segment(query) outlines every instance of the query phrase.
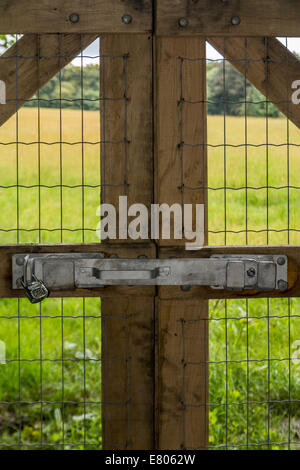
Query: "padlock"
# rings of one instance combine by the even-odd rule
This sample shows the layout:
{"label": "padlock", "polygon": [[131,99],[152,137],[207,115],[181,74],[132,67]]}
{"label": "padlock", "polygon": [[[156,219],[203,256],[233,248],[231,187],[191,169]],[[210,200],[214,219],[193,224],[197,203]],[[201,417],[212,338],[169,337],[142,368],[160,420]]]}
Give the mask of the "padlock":
{"label": "padlock", "polygon": [[32,275],[32,280],[29,282],[25,282],[23,277],[21,280],[21,284],[25,291],[26,295],[32,304],[38,303],[48,297],[50,293],[48,289],[45,284],[41,281],[37,279],[35,275]]}

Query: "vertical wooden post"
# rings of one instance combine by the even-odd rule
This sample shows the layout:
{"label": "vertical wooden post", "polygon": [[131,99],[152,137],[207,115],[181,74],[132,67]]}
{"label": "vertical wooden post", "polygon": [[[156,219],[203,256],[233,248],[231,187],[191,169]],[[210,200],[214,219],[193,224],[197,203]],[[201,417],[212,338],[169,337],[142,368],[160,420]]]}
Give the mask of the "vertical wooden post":
{"label": "vertical wooden post", "polygon": [[[155,198],[157,203],[205,204],[205,213],[207,213],[206,169],[206,66],[205,41],[200,38],[161,37],[156,39],[155,56],[155,182]],[[164,289],[160,288],[157,302],[156,319],[156,445],[158,449],[205,449],[208,443],[208,414],[207,410],[208,388],[208,301],[197,298],[190,300],[164,300]],[[180,257],[184,256],[185,240],[159,240],[160,256],[164,254],[164,247],[172,245]],[[206,216],[205,229],[205,244],[207,239]],[[174,297],[178,288],[174,287]]]}
{"label": "vertical wooden post", "polygon": [[[153,198],[152,78],[152,38],[147,35],[106,35],[100,39],[101,59],[101,126],[102,202],[111,203],[118,209],[119,196],[128,196],[128,204],[139,203],[146,205],[150,209]],[[150,288],[151,296],[131,297],[129,286],[127,295],[102,299],[102,346],[103,434],[103,449],[153,449],[153,433],[154,359],[153,355],[154,301],[155,290]],[[154,258],[156,250],[149,242],[143,254]],[[120,241],[126,246],[129,241],[125,239]]]}

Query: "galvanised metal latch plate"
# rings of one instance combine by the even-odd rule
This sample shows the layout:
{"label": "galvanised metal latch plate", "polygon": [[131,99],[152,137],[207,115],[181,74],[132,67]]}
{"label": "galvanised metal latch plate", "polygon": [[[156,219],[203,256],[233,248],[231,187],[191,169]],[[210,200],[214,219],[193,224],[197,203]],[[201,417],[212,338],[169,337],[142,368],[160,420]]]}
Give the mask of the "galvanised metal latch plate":
{"label": "galvanised metal latch plate", "polygon": [[115,285],[177,285],[182,286],[189,285],[208,286],[215,289],[230,290],[258,290],[263,291],[280,290],[285,291],[288,287],[288,258],[283,255],[214,255],[210,258],[174,259],[106,259],[102,253],[89,254],[85,253],[78,254],[24,254],[12,255],[13,290],[29,287],[36,282],[41,282],[41,289],[37,288],[37,292],[43,292],[45,287],[50,291],[80,288],[96,288]]}

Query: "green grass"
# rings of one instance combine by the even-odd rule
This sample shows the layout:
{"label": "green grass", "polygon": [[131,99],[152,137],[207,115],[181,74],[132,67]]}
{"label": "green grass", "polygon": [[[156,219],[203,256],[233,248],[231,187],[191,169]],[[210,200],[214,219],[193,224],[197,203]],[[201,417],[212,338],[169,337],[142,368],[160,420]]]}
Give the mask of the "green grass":
{"label": "green grass", "polygon": [[[100,361],[101,327],[99,318],[101,309],[100,299],[49,299],[40,306],[32,306],[25,300],[0,300],[0,340],[5,342],[7,362],[0,365],[0,401],[12,403],[0,405],[0,442],[15,446],[22,440],[25,448],[39,448],[41,440],[56,448],[61,448],[63,433],[67,448],[83,448],[84,440],[89,448],[101,448],[101,408],[99,404],[83,406],[77,402],[101,402],[101,378]],[[300,338],[299,300],[242,300],[210,302],[210,445],[218,447],[226,444],[238,448],[254,443],[253,448],[266,448],[268,439],[274,443],[293,441],[300,444],[300,409],[297,403],[289,404],[288,399],[297,399],[300,383],[300,364],[285,359],[296,352],[292,347]],[[74,144],[82,139],[80,111],[62,110],[62,140],[75,145],[18,145],[5,145],[0,148],[0,243],[57,243],[98,242],[95,231],[97,223],[96,211],[100,201],[100,179],[99,112],[85,112],[83,140],[93,143],[84,145],[84,159],[81,144]],[[297,147],[271,146],[266,150],[266,120],[259,118],[248,118],[247,141],[260,147],[226,147],[226,179],[224,175],[224,133],[222,117],[209,117],[208,139],[209,231],[210,245],[299,243],[300,216],[297,189],[287,190],[286,184],[300,188],[300,161]],[[60,142],[59,110],[41,109],[40,122],[41,142]],[[19,141],[28,143],[37,141],[38,109],[24,109],[19,114]],[[235,146],[245,143],[245,121],[241,118],[227,117],[226,143]],[[287,125],[284,119],[269,119],[269,144],[286,144]],[[16,117],[0,128],[0,143],[16,141]],[[290,125],[290,142],[300,145],[300,136],[296,129]],[[286,448],[286,445],[270,444],[270,448]],[[259,189],[237,189],[246,186],[246,168],[247,172],[247,186]],[[284,189],[265,189],[267,184]],[[89,361],[83,362],[84,348]],[[82,183],[91,186],[84,189],[84,205]],[[61,181],[70,188],[59,188]],[[57,359],[66,358],[64,366]],[[38,403],[41,399],[46,402],[43,407]],[[85,330],[85,347],[83,335],[83,325]],[[28,361],[19,363],[19,357]],[[47,187],[37,188],[38,183]],[[271,230],[267,237],[267,225]]]}

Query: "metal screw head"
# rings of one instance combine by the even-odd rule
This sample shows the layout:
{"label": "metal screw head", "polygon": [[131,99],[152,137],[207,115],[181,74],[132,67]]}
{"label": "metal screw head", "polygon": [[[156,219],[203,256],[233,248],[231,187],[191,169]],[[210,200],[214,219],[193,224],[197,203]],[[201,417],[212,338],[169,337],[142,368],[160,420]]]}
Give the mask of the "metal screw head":
{"label": "metal screw head", "polygon": [[118,258],[117,254],[112,254],[108,257],[111,259],[117,259]]}
{"label": "metal screw head", "polygon": [[278,282],[278,286],[279,290],[284,291],[286,291],[288,288],[288,284],[287,282],[283,280],[279,280]]}
{"label": "metal screw head", "polygon": [[69,20],[73,23],[77,23],[79,20],[79,15],[77,13],[73,13],[69,15]]}
{"label": "metal screw head", "polygon": [[24,264],[24,258],[22,257],[18,257],[16,260],[16,264],[19,266],[23,266]]}
{"label": "metal screw head", "polygon": [[279,257],[277,260],[277,264],[281,266],[282,266],[284,265],[286,261],[284,257]]}
{"label": "metal screw head", "polygon": [[182,284],[181,289],[183,292],[188,292],[191,288],[191,286],[189,285],[183,285]]}
{"label": "metal screw head", "polygon": [[252,278],[256,276],[256,270],[254,268],[250,268],[247,272],[248,277]]}
{"label": "metal screw head", "polygon": [[189,22],[187,18],[183,17],[179,19],[178,22],[179,26],[184,28],[188,26]]}
{"label": "metal screw head", "polygon": [[122,17],[122,22],[125,24],[130,24],[132,21],[132,16],[128,14],[124,14]]}
{"label": "metal screw head", "polygon": [[239,16],[233,16],[231,20],[232,24],[233,25],[237,26],[238,25],[241,23],[241,20]]}
{"label": "metal screw head", "polygon": [[138,259],[146,259],[149,258],[145,255],[140,255],[139,254]]}

